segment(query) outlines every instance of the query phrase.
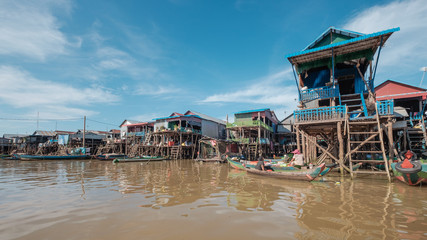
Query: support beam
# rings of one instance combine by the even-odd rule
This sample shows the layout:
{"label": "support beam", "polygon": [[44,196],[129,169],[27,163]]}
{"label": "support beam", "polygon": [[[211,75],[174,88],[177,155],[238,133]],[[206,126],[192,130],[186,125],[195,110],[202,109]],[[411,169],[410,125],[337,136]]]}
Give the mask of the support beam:
{"label": "support beam", "polygon": [[[340,160],[338,159],[325,149],[314,141],[310,139],[309,139],[313,144],[325,153],[330,157],[336,161],[336,162],[340,163]],[[348,167],[344,166],[343,162],[342,164],[343,168],[347,171],[350,172],[350,169]],[[306,134],[300,130],[299,130],[303,136],[304,135]]]}
{"label": "support beam", "polygon": [[339,161],[340,167],[340,174],[343,175],[344,153],[344,143],[343,138],[342,127],[341,122],[337,122],[337,134],[339,146],[339,157],[340,163]]}

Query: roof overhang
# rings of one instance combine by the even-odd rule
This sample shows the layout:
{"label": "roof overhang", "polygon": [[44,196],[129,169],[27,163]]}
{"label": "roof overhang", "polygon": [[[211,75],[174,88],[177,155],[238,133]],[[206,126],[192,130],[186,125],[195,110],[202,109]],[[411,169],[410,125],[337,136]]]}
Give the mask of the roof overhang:
{"label": "roof overhang", "polygon": [[400,27],[391,29],[358,37],[349,40],[336,43],[325,46],[307,50],[291,54],[285,56],[290,62],[291,64],[296,65],[300,64],[314,61],[326,58],[331,58],[333,53],[335,56],[369,49],[373,49],[374,53],[381,44],[381,37],[382,39],[382,44],[384,44],[393,32],[399,31]]}

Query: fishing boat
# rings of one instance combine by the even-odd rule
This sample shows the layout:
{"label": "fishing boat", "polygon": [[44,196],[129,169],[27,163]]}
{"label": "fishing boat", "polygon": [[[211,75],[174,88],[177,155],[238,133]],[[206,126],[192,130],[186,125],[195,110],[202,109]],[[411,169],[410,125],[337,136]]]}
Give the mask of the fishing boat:
{"label": "fishing boat", "polygon": [[34,160],[73,160],[86,159],[90,157],[89,155],[27,155],[21,154],[23,155],[15,154],[13,156],[20,160],[29,160],[27,161]]}
{"label": "fishing boat", "polygon": [[287,170],[282,169],[281,171],[266,171],[258,170],[254,168],[246,166],[245,164],[235,160],[228,158],[228,161],[233,168],[247,171],[247,172],[260,175],[273,177],[277,178],[294,180],[311,181],[318,177],[321,172],[325,169],[325,162],[311,169],[299,169],[291,167]]}
{"label": "fishing boat", "polygon": [[392,163],[391,165],[395,178],[402,182],[407,184],[411,186],[420,185],[418,184],[426,183],[427,185],[427,163],[424,159],[420,161],[409,161],[411,165],[408,166],[404,161],[396,163]]}
{"label": "fishing boat", "polygon": [[124,158],[116,158],[112,161],[115,163],[119,163],[134,162],[144,162],[157,161],[161,161],[168,160],[170,159],[166,157],[156,156],[144,156],[140,157]]}

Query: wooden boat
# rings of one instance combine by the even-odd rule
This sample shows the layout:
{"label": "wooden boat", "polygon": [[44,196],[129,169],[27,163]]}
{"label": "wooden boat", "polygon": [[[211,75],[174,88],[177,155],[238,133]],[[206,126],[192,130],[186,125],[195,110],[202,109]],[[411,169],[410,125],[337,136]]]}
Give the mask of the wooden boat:
{"label": "wooden boat", "polygon": [[97,159],[100,160],[109,160],[107,161],[113,160],[117,158],[127,158],[127,156],[123,154],[111,153],[107,153],[109,154],[105,154],[96,156]]}
{"label": "wooden boat", "polygon": [[73,160],[86,159],[90,157],[89,155],[23,155],[13,154],[20,160]]}
{"label": "wooden boat", "polygon": [[312,181],[317,178],[319,174],[323,171],[325,167],[325,163],[320,164],[322,165],[317,166],[312,169],[307,169],[283,171],[278,172],[274,171],[266,171],[258,170],[254,168],[246,168],[245,170],[250,173],[278,178],[284,179],[295,180],[308,181]]}
{"label": "wooden boat", "polygon": [[315,179],[323,171],[325,167],[324,163],[312,169],[299,169],[291,167],[286,167],[290,169],[289,170],[273,171],[264,171],[258,170],[254,168],[246,166],[245,164],[235,160],[228,158],[228,163],[229,161],[230,166],[236,169],[244,170],[250,173],[261,175],[274,177],[284,179],[298,180],[307,181],[311,181]]}
{"label": "wooden boat", "polygon": [[402,168],[402,166],[401,166],[403,162],[393,163],[391,165],[395,178],[402,182],[412,186],[418,185],[424,183],[422,182],[427,183],[427,162],[420,160],[422,161],[413,161],[409,162],[414,166],[411,168]]}
{"label": "wooden boat", "polygon": [[168,160],[170,159],[166,157],[156,156],[142,156],[142,157],[124,158],[116,158],[112,161],[115,163],[119,163],[134,162],[144,162],[157,161],[161,161]]}

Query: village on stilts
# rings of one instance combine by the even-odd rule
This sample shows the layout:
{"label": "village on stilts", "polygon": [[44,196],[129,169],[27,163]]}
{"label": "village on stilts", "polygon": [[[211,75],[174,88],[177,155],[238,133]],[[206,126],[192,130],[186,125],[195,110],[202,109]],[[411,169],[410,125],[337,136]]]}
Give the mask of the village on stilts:
{"label": "village on stilts", "polygon": [[308,181],[319,179],[332,172],[354,179],[362,175],[383,175],[385,181],[399,180],[409,185],[427,184],[427,138],[425,118],[427,99],[427,89],[406,84],[398,81],[382,79],[376,75],[384,45],[390,37],[401,29],[395,28],[368,34],[330,27],[302,51],[284,56],[291,64],[298,94],[298,109],[281,121],[272,109],[268,108],[241,111],[233,113],[233,123],[227,119],[222,120],[191,110],[182,113],[174,112],[167,116],[159,116],[148,122],[125,120],[115,129],[108,131],[95,131],[86,129],[86,116],[83,129],[76,131],[42,131],[38,129],[31,135],[15,134],[4,134],[0,141],[0,151],[3,160],[50,160],[91,159],[110,161],[116,163],[161,161],[187,159],[203,162],[229,163],[231,167],[263,176]]}

